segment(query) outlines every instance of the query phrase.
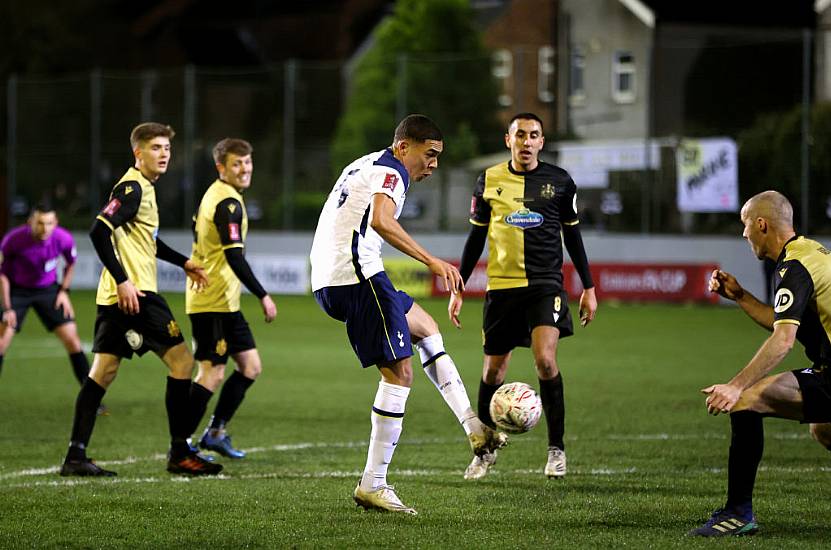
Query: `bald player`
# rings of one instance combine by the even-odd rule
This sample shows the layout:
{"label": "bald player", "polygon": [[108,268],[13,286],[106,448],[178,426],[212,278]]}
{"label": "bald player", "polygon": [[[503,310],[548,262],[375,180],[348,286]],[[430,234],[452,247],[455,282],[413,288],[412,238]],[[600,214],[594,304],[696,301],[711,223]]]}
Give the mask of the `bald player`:
{"label": "bald player", "polygon": [[[795,420],[809,425],[813,438],[831,450],[831,346],[831,252],[818,242],[796,235],[793,226],[793,209],[788,200],[777,191],[766,191],[748,199],[741,211],[741,220],[744,226],[743,234],[757,258],[776,260],[774,305],[770,307],[747,292],[731,274],[718,270],[713,272],[709,285],[711,291],[736,302],[751,319],[771,333],[747,365],[727,383],[711,385],[703,389],[709,414],[729,413],[732,430],[728,467],[728,491],[726,505],[714,512],[709,520],[687,534],[695,536],[751,535],[758,531],[752,507],[752,496],[758,466],[762,457],[764,440],[762,419],[766,416]],[[789,353],[797,340],[803,345],[811,367],[768,375]]]}

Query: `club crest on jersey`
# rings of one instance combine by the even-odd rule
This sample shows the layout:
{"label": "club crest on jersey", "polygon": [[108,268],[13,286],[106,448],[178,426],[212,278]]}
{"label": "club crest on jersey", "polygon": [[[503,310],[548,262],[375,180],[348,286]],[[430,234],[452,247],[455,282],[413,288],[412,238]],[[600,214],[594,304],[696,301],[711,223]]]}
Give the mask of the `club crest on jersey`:
{"label": "club crest on jersey", "polygon": [[509,225],[516,227],[523,230],[539,226],[543,223],[544,219],[542,215],[528,209],[520,209],[510,214],[505,217],[505,222]]}
{"label": "club crest on jersey", "polygon": [[240,234],[240,229],[239,224],[235,223],[229,223],[229,234],[230,240],[235,241],[241,241]]}
{"label": "club crest on jersey", "polygon": [[392,191],[394,190],[396,186],[398,181],[398,176],[390,173],[385,175],[385,178],[382,187],[388,189]]}
{"label": "club crest on jersey", "polygon": [[544,185],[541,189],[540,193],[542,198],[547,199],[551,199],[555,196],[556,192],[555,187],[550,183]]}
{"label": "club crest on jersey", "polygon": [[102,212],[105,216],[110,217],[114,216],[121,207],[121,203],[119,199],[113,197],[105,207]]}
{"label": "club crest on jersey", "polygon": [[181,332],[179,327],[175,320],[171,320],[167,325],[167,329],[170,336],[175,338],[181,335]]}

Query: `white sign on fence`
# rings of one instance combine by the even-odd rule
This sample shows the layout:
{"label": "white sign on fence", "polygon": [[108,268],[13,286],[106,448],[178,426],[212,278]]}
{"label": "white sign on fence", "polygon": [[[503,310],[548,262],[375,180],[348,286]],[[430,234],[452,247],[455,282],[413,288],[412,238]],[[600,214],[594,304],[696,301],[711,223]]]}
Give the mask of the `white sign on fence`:
{"label": "white sign on fence", "polygon": [[680,212],[734,212],[738,210],[738,175],[737,148],[735,142],[728,138],[710,138],[706,139],[683,139],[676,150],[677,168],[677,204]]}

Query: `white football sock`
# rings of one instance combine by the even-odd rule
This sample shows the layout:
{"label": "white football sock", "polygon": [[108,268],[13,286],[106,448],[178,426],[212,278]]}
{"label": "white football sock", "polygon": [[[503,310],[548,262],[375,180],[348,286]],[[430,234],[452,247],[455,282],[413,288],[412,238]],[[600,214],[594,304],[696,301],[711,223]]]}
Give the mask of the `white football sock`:
{"label": "white football sock", "polygon": [[424,371],[442,395],[445,401],[464,428],[465,433],[469,435],[473,432],[482,432],[481,423],[472,408],[464,385],[453,360],[445,351],[441,334],[438,333],[427,337],[415,344],[420,356]]}
{"label": "white football sock", "polygon": [[406,401],[411,388],[390,384],[380,381],[372,409],[371,418],[372,429],[366,465],[360,484],[361,488],[366,491],[372,491],[387,483],[386,478],[387,470],[401,433]]}

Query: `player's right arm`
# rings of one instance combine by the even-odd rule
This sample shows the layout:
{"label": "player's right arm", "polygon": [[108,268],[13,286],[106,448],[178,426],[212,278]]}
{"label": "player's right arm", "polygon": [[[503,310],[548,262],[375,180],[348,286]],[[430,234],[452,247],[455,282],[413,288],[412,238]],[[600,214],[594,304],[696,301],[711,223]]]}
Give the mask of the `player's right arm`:
{"label": "player's right arm", "polygon": [[118,305],[121,310],[128,314],[137,314],[139,310],[138,298],[145,295],[129,279],[123,267],[116,256],[111,237],[114,230],[134,218],[138,212],[141,200],[142,191],[139,183],[134,181],[126,181],[118,184],[112,191],[109,202],[99,213],[90,231],[90,236],[97,254],[103,265],[113,277],[117,284]]}
{"label": "player's right arm", "polygon": [[425,264],[435,275],[444,280],[445,284],[445,290],[460,292],[464,289],[464,284],[457,268],[446,262],[433,256],[417,243],[403,228],[394,217],[396,205],[391,196],[381,193],[377,193],[372,196],[372,215],[370,221],[370,225],[387,243],[416,260]]}
{"label": "player's right arm", "polygon": [[[16,329],[16,313],[11,304],[10,295],[10,282],[6,274],[0,273],[0,295],[2,295],[3,302],[0,306],[2,313],[2,317],[0,321],[12,329]],[[2,258],[0,255],[0,262]]]}
{"label": "player's right arm", "polygon": [[727,272],[716,269],[711,275],[708,286],[710,291],[716,293],[725,298],[736,302],[746,314],[758,324],[767,330],[772,331],[774,320],[774,312],[772,307],[763,303],[741,286],[733,275]]}

